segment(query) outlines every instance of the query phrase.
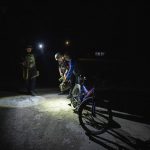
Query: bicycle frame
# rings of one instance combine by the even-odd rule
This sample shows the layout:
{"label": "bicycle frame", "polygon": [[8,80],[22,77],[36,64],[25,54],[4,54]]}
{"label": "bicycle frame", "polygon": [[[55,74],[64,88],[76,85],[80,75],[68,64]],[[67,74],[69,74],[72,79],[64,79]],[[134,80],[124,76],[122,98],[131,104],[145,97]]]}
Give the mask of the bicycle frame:
{"label": "bicycle frame", "polygon": [[[79,107],[83,104],[82,103],[85,103],[83,102],[88,101],[92,99],[92,115],[95,116],[95,105],[94,94],[95,88],[94,87],[90,89],[86,94],[83,99]],[[87,89],[86,88],[86,90],[87,90]]]}

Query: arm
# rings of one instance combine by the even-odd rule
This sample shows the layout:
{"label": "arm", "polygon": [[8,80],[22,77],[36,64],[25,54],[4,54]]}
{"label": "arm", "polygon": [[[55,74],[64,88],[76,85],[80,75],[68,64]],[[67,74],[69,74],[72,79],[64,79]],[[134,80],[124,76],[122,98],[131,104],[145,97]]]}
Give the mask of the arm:
{"label": "arm", "polygon": [[61,73],[61,68],[59,66],[59,72],[60,76],[63,76],[62,71]]}
{"label": "arm", "polygon": [[67,79],[65,80],[69,80],[71,77],[72,76],[75,65],[74,61],[72,59],[69,63],[69,69],[67,73],[65,78]]}
{"label": "arm", "polygon": [[67,68],[64,74],[64,76],[66,76],[68,71],[68,70]]}

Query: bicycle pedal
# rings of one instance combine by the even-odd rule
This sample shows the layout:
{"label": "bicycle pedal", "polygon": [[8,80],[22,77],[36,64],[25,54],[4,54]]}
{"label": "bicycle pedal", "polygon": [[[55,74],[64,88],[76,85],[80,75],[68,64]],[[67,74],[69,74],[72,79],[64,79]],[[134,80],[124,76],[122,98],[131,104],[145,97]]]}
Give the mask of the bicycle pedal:
{"label": "bicycle pedal", "polygon": [[78,110],[76,109],[72,110],[74,111],[74,113],[78,114]]}

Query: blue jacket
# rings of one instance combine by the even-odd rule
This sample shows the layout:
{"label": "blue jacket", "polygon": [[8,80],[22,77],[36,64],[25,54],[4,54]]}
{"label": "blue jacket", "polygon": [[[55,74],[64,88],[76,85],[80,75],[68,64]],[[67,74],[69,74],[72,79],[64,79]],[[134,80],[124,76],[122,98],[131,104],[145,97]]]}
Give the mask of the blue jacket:
{"label": "blue jacket", "polygon": [[66,79],[69,80],[73,74],[76,75],[78,74],[77,69],[76,63],[75,60],[71,59],[69,62],[69,69],[66,76]]}

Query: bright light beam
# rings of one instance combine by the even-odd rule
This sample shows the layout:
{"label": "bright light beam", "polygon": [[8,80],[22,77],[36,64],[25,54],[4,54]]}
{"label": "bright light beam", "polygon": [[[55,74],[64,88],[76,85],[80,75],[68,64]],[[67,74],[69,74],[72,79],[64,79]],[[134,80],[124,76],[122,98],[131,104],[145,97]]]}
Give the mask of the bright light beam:
{"label": "bright light beam", "polygon": [[67,40],[66,42],[65,40],[65,45],[69,46],[70,42]]}
{"label": "bright light beam", "polygon": [[39,44],[39,48],[42,49],[44,47],[43,44]]}

